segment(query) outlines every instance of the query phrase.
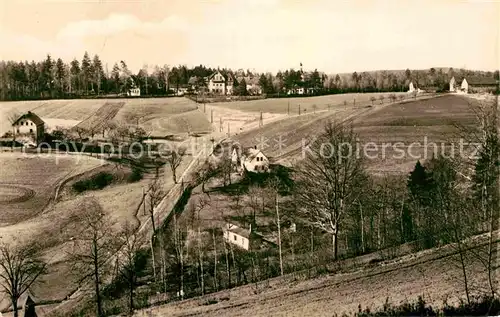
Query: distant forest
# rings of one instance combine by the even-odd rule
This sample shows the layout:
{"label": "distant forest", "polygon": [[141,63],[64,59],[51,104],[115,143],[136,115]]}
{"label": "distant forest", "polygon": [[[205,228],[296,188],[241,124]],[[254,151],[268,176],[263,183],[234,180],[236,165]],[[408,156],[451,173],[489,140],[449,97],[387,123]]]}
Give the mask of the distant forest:
{"label": "distant forest", "polygon": [[114,64],[110,71],[97,54],[92,57],[86,51],[81,61],[75,59],[68,63],[59,58],[55,59],[49,55],[43,60],[37,62],[0,61],[0,100],[18,100],[64,98],[77,98],[124,95],[131,88],[137,87],[141,89],[141,96],[166,96],[181,87],[201,87],[205,85],[203,78],[218,70],[225,75],[231,75],[236,79],[235,86],[241,80],[261,87],[264,94],[271,95],[286,92],[291,89],[300,87],[313,88],[315,93],[369,92],[384,91],[407,91],[410,80],[419,88],[432,88],[437,91],[445,90],[452,76],[499,78],[498,71],[488,72],[448,68],[431,68],[427,70],[411,70],[356,72],[349,74],[327,74],[318,70],[310,71],[302,71],[302,69],[291,69],[274,74],[270,73],[253,73],[249,70],[216,69],[201,65],[190,68],[184,65],[172,67],[155,65],[141,69],[134,75],[123,60]]}

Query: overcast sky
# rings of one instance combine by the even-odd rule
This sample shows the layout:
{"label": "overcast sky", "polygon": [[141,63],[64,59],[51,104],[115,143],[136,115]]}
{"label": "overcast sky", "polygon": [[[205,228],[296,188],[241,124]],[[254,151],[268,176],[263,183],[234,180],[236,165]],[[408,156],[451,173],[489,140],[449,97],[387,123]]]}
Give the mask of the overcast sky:
{"label": "overcast sky", "polygon": [[306,69],[318,69],[331,73],[386,69],[449,67],[490,70],[499,69],[500,2],[445,0],[416,1],[398,0],[393,1],[275,0],[179,0],[149,1],[145,0],[99,1],[67,0],[0,0],[0,58],[10,60],[40,60],[47,54],[69,61],[75,57],[81,61],[85,49],[92,55],[98,53],[111,70],[113,63],[123,59],[134,72],[145,64],[185,64],[189,66],[202,64],[214,67],[247,68],[259,71],[275,71],[292,67],[298,68],[301,61]]}

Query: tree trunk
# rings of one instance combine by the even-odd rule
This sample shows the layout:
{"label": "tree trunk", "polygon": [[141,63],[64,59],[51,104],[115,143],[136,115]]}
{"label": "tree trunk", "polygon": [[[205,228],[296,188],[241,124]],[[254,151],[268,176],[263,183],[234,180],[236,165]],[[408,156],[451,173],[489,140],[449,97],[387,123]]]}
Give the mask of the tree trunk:
{"label": "tree trunk", "polygon": [[152,262],[153,274],[155,282],[156,282],[156,271],[155,264],[154,249],[153,247],[154,233],[152,237],[151,236],[150,245],[151,250]]}
{"label": "tree trunk", "polygon": [[100,282],[99,269],[98,258],[97,241],[94,241],[93,245],[94,249],[94,273],[95,287],[97,310],[97,316],[99,317],[103,316],[102,305],[102,303],[100,291]]}
{"label": "tree trunk", "polygon": [[16,298],[12,297],[11,299],[13,310],[13,315],[14,317],[18,317],[19,316],[18,313],[18,305],[17,307],[18,298]]}
{"label": "tree trunk", "polygon": [[377,249],[380,250],[381,248],[381,242],[380,225],[380,217],[381,219],[380,215],[377,215]]}
{"label": "tree trunk", "polygon": [[402,204],[400,212],[400,223],[401,229],[400,227],[401,233],[401,243],[405,243],[406,241],[404,229],[404,221],[403,217],[404,205],[404,196],[402,199]]}
{"label": "tree trunk", "polygon": [[337,222],[334,226],[333,224],[332,242],[333,256],[334,260],[337,260],[338,258],[338,225]]}
{"label": "tree trunk", "polygon": [[132,314],[134,310],[133,298],[134,286],[135,283],[133,278],[131,278],[129,282],[129,310],[130,314]]}
{"label": "tree trunk", "polygon": [[227,274],[228,282],[228,286],[230,289],[231,285],[231,275],[229,259],[226,243],[225,241],[224,243],[224,247],[226,262]]}
{"label": "tree trunk", "polygon": [[278,195],[276,192],[276,215],[277,219],[278,239],[279,256],[280,266],[280,275],[284,275],[283,270],[282,249],[281,237],[280,222],[279,210],[278,201]]}
{"label": "tree trunk", "polygon": [[362,206],[360,203],[360,209],[361,227],[361,249],[363,254],[365,253],[365,249],[364,234],[364,219]]}
{"label": "tree trunk", "polygon": [[230,244],[230,248],[232,263],[234,266],[236,262],[235,261],[234,251],[233,248],[232,244]]}
{"label": "tree trunk", "polygon": [[470,306],[470,298],[469,293],[467,276],[465,258],[464,254],[464,250],[462,248],[461,242],[457,232],[456,223],[455,226],[454,230],[455,236],[455,238],[457,242],[458,249],[460,257],[462,272],[464,280],[464,285],[467,301],[467,302]]}
{"label": "tree trunk", "polygon": [[215,231],[213,231],[212,234],[214,246],[214,290],[216,291],[218,290],[217,279],[217,252],[215,235]]}
{"label": "tree trunk", "polygon": [[176,169],[174,168],[172,168],[172,175],[174,183],[175,184],[177,184]]}
{"label": "tree trunk", "polygon": [[204,273],[203,260],[203,256],[201,250],[201,236],[200,229],[198,226],[198,234],[199,252],[199,260],[201,272],[201,294],[203,297],[204,293]]}

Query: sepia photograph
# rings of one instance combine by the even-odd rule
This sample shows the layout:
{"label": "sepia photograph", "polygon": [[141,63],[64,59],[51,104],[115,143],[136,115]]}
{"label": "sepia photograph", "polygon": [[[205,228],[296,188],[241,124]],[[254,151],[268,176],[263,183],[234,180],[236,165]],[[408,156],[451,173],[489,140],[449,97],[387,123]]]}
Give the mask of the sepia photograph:
{"label": "sepia photograph", "polygon": [[500,316],[500,0],[0,0],[0,317],[188,317],[268,317]]}

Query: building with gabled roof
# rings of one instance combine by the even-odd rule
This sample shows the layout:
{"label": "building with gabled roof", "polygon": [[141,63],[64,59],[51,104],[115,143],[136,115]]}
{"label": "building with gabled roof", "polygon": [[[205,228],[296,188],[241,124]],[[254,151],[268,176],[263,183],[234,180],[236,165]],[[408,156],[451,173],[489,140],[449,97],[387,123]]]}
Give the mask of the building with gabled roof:
{"label": "building with gabled roof", "polygon": [[487,77],[457,77],[458,81],[454,76],[450,80],[450,87],[449,91],[451,92],[474,93],[489,92],[491,93],[497,91],[499,88],[499,82],[493,78]]}
{"label": "building with gabled roof", "polygon": [[240,171],[244,171],[256,173],[264,173],[269,171],[269,160],[261,150],[257,149],[257,146],[242,149],[242,148],[237,146],[233,146],[231,156],[231,160],[233,165],[236,169]]}
{"label": "building with gabled roof", "polygon": [[223,237],[225,241],[234,245],[244,250],[253,250],[257,249],[261,247],[264,238],[253,230],[251,225],[249,229],[239,227],[239,226],[229,223],[227,223],[223,231]]}
{"label": "building with gabled roof", "polygon": [[208,92],[216,94],[226,95],[230,95],[233,93],[234,85],[234,78],[231,73],[224,74],[220,71],[216,71],[211,75],[205,78],[205,81],[207,85]]}
{"label": "building with gabled roof", "polygon": [[38,144],[42,142],[44,138],[45,130],[45,123],[39,116],[29,111],[21,116],[12,123],[14,140],[27,144]]}

